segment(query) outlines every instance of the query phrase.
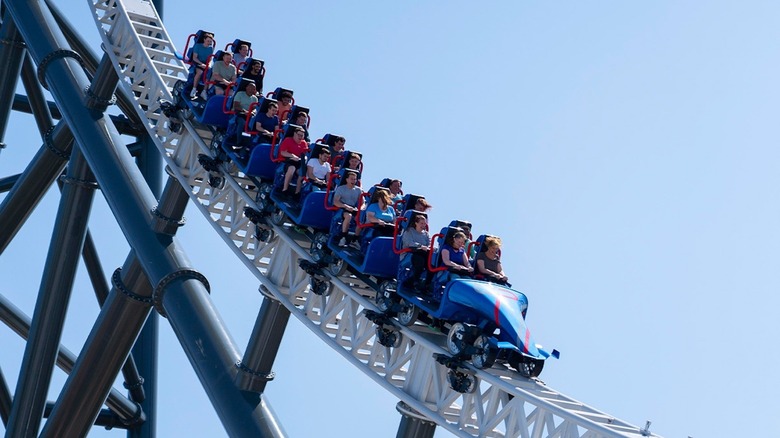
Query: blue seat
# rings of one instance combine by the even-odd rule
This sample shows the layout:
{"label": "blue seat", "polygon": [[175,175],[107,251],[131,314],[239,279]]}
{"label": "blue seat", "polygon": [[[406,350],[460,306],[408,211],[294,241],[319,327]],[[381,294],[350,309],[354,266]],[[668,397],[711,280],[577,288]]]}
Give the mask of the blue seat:
{"label": "blue seat", "polygon": [[404,249],[402,239],[405,232],[415,221],[418,216],[422,216],[427,219],[427,213],[411,210],[407,210],[399,217],[396,223],[396,233],[394,237],[394,243],[393,250],[400,258],[397,277],[399,286],[406,280],[412,276],[412,266],[411,257],[404,257],[403,254],[411,252],[411,248]]}
{"label": "blue seat", "polygon": [[223,109],[225,97],[223,94],[218,96],[213,96],[207,101],[202,113],[196,115],[195,119],[200,123],[212,125],[223,129],[227,129],[230,118],[229,114],[224,113]]}

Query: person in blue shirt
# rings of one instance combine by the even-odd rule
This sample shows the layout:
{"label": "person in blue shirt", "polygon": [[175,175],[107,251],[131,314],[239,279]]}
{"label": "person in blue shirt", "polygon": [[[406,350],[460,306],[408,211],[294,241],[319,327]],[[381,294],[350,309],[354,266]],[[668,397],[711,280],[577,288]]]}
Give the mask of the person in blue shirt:
{"label": "person in blue shirt", "polygon": [[278,105],[274,102],[269,102],[266,113],[258,113],[255,118],[255,123],[254,128],[258,133],[254,143],[258,144],[269,144],[272,142],[274,130],[279,127],[279,119],[277,115],[278,109]]}
{"label": "person in blue shirt", "polygon": [[200,35],[200,37],[194,45],[190,56],[191,66],[191,71],[194,71],[193,81],[193,85],[190,97],[195,98],[202,89],[201,84],[202,76],[204,71],[207,67],[208,58],[214,53],[214,34],[205,32]]}
{"label": "person in blue shirt", "polygon": [[391,193],[386,189],[378,189],[375,193],[375,202],[369,205],[366,210],[366,222],[370,224],[374,224],[374,236],[392,236],[396,214],[395,210],[393,207]]}
{"label": "person in blue shirt", "polygon": [[463,276],[467,276],[474,271],[470,264],[466,252],[465,243],[467,239],[465,233],[461,231],[457,231],[450,236],[441,247],[441,254],[442,262],[450,271]]}

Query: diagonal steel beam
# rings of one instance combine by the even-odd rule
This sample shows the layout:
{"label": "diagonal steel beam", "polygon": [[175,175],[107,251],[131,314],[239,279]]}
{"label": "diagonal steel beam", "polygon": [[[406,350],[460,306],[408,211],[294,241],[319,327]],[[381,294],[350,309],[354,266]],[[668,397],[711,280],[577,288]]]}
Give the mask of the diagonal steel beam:
{"label": "diagonal steel beam", "polygon": [[[94,422],[109,391],[117,371],[129,353],[151,309],[152,303],[152,289],[135,253],[130,253],[121,271],[114,274],[114,285],[86,342],[81,354],[58,399],[50,418],[41,433],[41,437],[85,436]],[[158,215],[158,231],[167,235],[173,235],[181,222],[188,199],[188,195],[174,178],[170,178],[157,209]]]}
{"label": "diagonal steel beam", "polygon": [[66,178],[69,183],[64,187],[35,307],[29,339],[26,345],[7,429],[7,435],[18,437],[35,437],[39,429],[58,349],[79,258],[82,248],[95,189],[93,179],[87,163],[80,151],[76,148],[71,158]]}
{"label": "diagonal steel beam", "polygon": [[15,24],[10,18],[10,15],[7,10],[3,15],[3,22],[0,28],[0,62],[4,66],[0,71],[0,144],[5,138],[5,133],[10,115],[13,97],[24,57],[25,57],[25,47]]}
{"label": "diagonal steel beam", "polygon": [[[110,409],[126,424],[134,424],[145,420],[145,416],[139,405],[126,398],[118,390],[112,389],[106,400],[106,405]],[[16,307],[6,298],[0,294],[0,320],[4,323],[16,333],[24,339],[28,339],[31,323],[29,317]],[[76,359],[76,355],[60,344],[57,359],[57,366],[66,373],[70,374],[73,369]]]}
{"label": "diagonal steel beam", "polygon": [[265,399],[258,394],[247,394],[231,383],[236,373],[235,364],[240,358],[235,342],[229,335],[208,295],[206,278],[192,268],[175,238],[166,238],[148,228],[154,203],[153,195],[146,185],[123,145],[122,140],[108,117],[79,105],[88,80],[80,65],[66,49],[67,45],[48,11],[40,1],[8,0],[6,4],[28,45],[28,49],[38,63],[40,71],[62,111],[96,177],[112,211],[130,244],[135,251],[154,289],[155,308],[166,315],[229,435],[236,436],[284,436]]}

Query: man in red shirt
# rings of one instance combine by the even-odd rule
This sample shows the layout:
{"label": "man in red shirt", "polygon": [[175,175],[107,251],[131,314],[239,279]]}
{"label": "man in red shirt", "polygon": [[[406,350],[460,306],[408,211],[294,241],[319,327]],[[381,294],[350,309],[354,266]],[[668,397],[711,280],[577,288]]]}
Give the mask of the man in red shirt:
{"label": "man in red shirt", "polygon": [[[285,158],[286,167],[282,192],[286,193],[292,180],[295,171],[299,169],[303,162],[305,154],[308,150],[308,145],[305,140],[305,130],[301,127],[295,127],[292,137],[288,137],[283,140],[280,146],[280,155]],[[295,194],[298,194],[301,189],[302,177],[300,174],[297,181]]]}

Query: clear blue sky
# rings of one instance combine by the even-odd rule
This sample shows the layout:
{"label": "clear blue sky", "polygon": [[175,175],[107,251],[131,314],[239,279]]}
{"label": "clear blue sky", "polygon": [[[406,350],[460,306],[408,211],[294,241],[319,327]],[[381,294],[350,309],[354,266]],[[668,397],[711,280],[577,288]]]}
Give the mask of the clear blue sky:
{"label": "clear blue sky", "polygon": [[[513,284],[530,297],[528,322],[538,341],[562,351],[562,360],[550,362],[541,377],[553,388],[637,426],[653,420],[652,432],[668,437],[771,436],[764,423],[776,414],[779,354],[768,345],[778,334],[779,165],[778,134],[780,4],[768,1],[542,2],[264,2],[234,1],[231,12],[215,11],[214,2],[167,0],[165,25],[181,49],[188,34],[202,27],[215,32],[220,46],[237,37],[252,40],[255,53],[267,61],[266,91],[280,85],[294,89],[297,102],[312,109],[312,136],[335,132],[347,136],[347,146],[364,152],[367,183],[389,176],[403,178],[405,191],[423,194],[435,205],[430,222],[436,230],[454,217],[473,221],[475,232],[500,235],[504,241],[503,262]],[[290,436],[395,436],[399,418],[394,399],[324,346],[296,320],[291,320],[275,369],[278,378],[267,387],[268,398]],[[255,281],[192,207],[180,238],[195,267],[209,277],[213,297],[240,348],[244,349],[261,300]],[[168,325],[162,322],[159,436],[221,436],[225,433]],[[0,291],[31,315],[59,198],[52,191],[0,260]],[[21,171],[40,143],[28,117],[15,116],[16,123],[6,137],[7,148],[0,155],[0,177]],[[107,275],[122,263],[128,251],[103,200],[97,198],[90,226],[99,243]],[[84,272],[79,273],[64,343],[78,352],[98,310]],[[24,343],[0,327],[0,366],[13,389]],[[98,37],[85,4],[71,7],[71,19],[98,48]],[[94,430],[93,437],[121,434]]]}

